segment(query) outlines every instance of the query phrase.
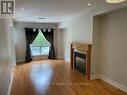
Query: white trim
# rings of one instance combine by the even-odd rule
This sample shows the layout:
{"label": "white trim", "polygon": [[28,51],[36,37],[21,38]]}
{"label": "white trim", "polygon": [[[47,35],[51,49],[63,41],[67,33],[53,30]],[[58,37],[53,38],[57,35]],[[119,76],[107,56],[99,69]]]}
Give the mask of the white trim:
{"label": "white trim", "polygon": [[101,79],[110,84],[123,91],[127,93],[127,87],[116,82],[115,81],[108,78],[102,75],[100,75],[100,79]]}
{"label": "white trim", "polygon": [[90,78],[90,80],[99,79],[100,78],[99,75],[91,75]]}
{"label": "white trim", "polygon": [[33,61],[40,60],[47,60],[48,59],[48,55],[36,55],[38,56],[33,56]]}
{"label": "white trim", "polygon": [[11,91],[11,89],[13,81],[14,75],[13,70],[12,73],[11,78],[8,91],[7,95],[10,95]]}

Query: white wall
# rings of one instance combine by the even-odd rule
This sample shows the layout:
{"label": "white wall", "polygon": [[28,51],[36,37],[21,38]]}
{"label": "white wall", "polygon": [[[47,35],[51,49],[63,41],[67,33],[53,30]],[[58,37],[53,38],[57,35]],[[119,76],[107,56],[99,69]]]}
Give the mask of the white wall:
{"label": "white wall", "polygon": [[64,33],[63,31],[63,44],[64,54],[63,52],[64,56],[64,59],[67,59],[65,60],[69,62],[70,60],[70,53],[69,55],[70,51],[70,44],[72,41],[72,37],[71,39],[72,33],[68,30],[70,29],[63,29]]}
{"label": "white wall", "polygon": [[14,46],[13,33],[13,29],[9,27],[10,23],[12,23],[11,19],[6,19],[0,18],[0,95],[7,95],[9,89],[9,85],[10,85],[13,73],[13,68],[15,65],[15,53],[13,52],[14,50]]}
{"label": "white wall", "polygon": [[57,32],[57,38],[58,36],[57,41],[58,41],[57,44],[57,50],[58,48],[57,52],[58,52],[57,58],[62,59],[63,59],[64,54],[63,53],[64,49],[63,51],[63,32],[65,32],[61,29],[58,29]]}
{"label": "white wall", "polygon": [[[127,27],[127,8],[124,6],[127,6],[126,2],[121,4],[119,4],[112,6],[105,6],[99,7],[95,9],[87,11],[87,12],[76,15],[63,21],[59,26],[60,28],[64,29],[64,34],[63,32],[64,38],[64,57],[69,63],[70,61],[70,43],[73,42],[78,42],[83,43],[92,44],[92,52],[91,75],[91,79],[95,79],[100,77],[98,76],[101,75],[101,78],[109,82],[125,91],[127,91],[127,75],[126,77],[127,68],[126,70],[127,64],[126,58],[127,52],[127,43],[126,45],[127,39],[127,31],[126,33]],[[100,16],[97,15],[106,15],[104,14],[108,14],[100,19]],[[119,9],[120,11],[118,12],[115,10]],[[125,8],[122,12],[122,8],[125,7]]]}
{"label": "white wall", "polygon": [[99,53],[100,55],[100,24],[101,26],[100,22],[100,18],[95,16],[93,19],[93,28],[92,41],[92,56],[91,54],[92,59],[91,62],[92,60],[92,66],[91,64],[92,72],[94,72],[92,75],[96,74],[97,76],[100,72],[100,63],[99,65],[100,58]]}
{"label": "white wall", "polygon": [[[91,44],[93,43],[93,39],[95,39],[91,36],[93,36],[93,17],[99,14],[107,13],[107,12],[115,10],[122,7],[127,6],[127,2],[123,3],[114,5],[109,5],[111,4],[107,5],[108,4],[104,5],[98,6],[97,8],[91,9],[87,11],[76,15],[64,20],[63,22],[59,24],[59,27],[64,29],[65,30],[63,36],[64,34],[64,56],[65,60],[69,61],[70,63],[70,47],[69,43],[73,42],[77,42]],[[97,72],[99,71],[98,68],[100,67],[96,66],[95,65],[95,64],[99,64],[98,63],[95,56],[93,56],[93,55],[97,55],[93,53],[96,53],[96,49],[95,49],[93,50],[92,50],[92,59],[91,70],[91,74],[92,76],[100,74]],[[97,61],[94,61],[95,60]]]}
{"label": "white wall", "polygon": [[127,69],[127,36],[127,8],[126,8],[123,10],[118,11],[111,13],[110,13],[106,15],[101,18],[101,22],[100,39],[100,74],[105,77],[110,79],[126,87],[127,89],[127,73],[126,75]]}
{"label": "white wall", "polygon": [[[46,24],[40,23],[35,23],[19,22],[15,22],[15,40],[16,56],[16,60],[19,62],[25,61],[25,53],[26,45],[25,32],[24,28],[26,27],[37,28],[53,28],[55,29],[54,34],[54,43],[56,55],[57,58],[63,58],[63,54],[62,47],[63,44],[60,42],[63,42],[63,38],[62,35],[63,37],[62,31],[59,30],[57,26],[57,24],[50,24],[46,23],[48,24],[44,23]],[[46,59],[49,57],[47,56],[41,56],[41,59]],[[40,59],[40,56],[39,58],[37,57],[33,59]]]}

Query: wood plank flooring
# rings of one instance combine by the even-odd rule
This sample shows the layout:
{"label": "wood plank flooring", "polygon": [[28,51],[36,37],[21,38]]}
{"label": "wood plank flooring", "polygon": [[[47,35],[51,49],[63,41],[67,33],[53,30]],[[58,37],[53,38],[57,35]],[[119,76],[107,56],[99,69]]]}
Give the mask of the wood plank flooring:
{"label": "wood plank flooring", "polygon": [[73,70],[70,69],[70,64],[66,62],[63,60],[52,60],[54,61],[48,60],[44,60],[46,61],[34,61],[30,63],[25,63],[21,65],[18,65],[15,70],[15,74],[13,82],[11,91],[11,95],[127,95],[127,93],[125,93],[122,91],[99,79],[97,80],[89,81],[85,80],[85,76],[84,76],[77,71]]}

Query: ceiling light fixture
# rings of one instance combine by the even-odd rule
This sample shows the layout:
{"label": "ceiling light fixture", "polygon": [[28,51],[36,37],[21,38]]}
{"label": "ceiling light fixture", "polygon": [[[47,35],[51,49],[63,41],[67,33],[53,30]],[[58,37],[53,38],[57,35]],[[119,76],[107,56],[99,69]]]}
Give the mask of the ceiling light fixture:
{"label": "ceiling light fixture", "polygon": [[20,10],[24,11],[26,9],[23,8]]}
{"label": "ceiling light fixture", "polygon": [[88,5],[89,6],[93,5],[89,2]]}
{"label": "ceiling light fixture", "polygon": [[11,23],[10,25],[11,29],[13,26]]}
{"label": "ceiling light fixture", "polygon": [[41,20],[44,20],[46,18],[41,17],[37,19]]}
{"label": "ceiling light fixture", "polygon": [[126,1],[124,0],[106,0],[107,3],[120,3]]}

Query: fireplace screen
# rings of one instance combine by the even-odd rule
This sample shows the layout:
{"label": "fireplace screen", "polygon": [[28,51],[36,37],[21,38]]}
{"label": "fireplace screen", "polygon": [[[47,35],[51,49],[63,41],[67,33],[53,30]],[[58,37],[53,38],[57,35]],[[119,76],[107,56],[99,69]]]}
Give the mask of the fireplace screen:
{"label": "fireplace screen", "polygon": [[87,54],[83,53],[77,51],[74,51],[74,59],[75,65],[74,65],[76,70],[77,70],[81,73],[85,75],[86,75],[86,55]]}

